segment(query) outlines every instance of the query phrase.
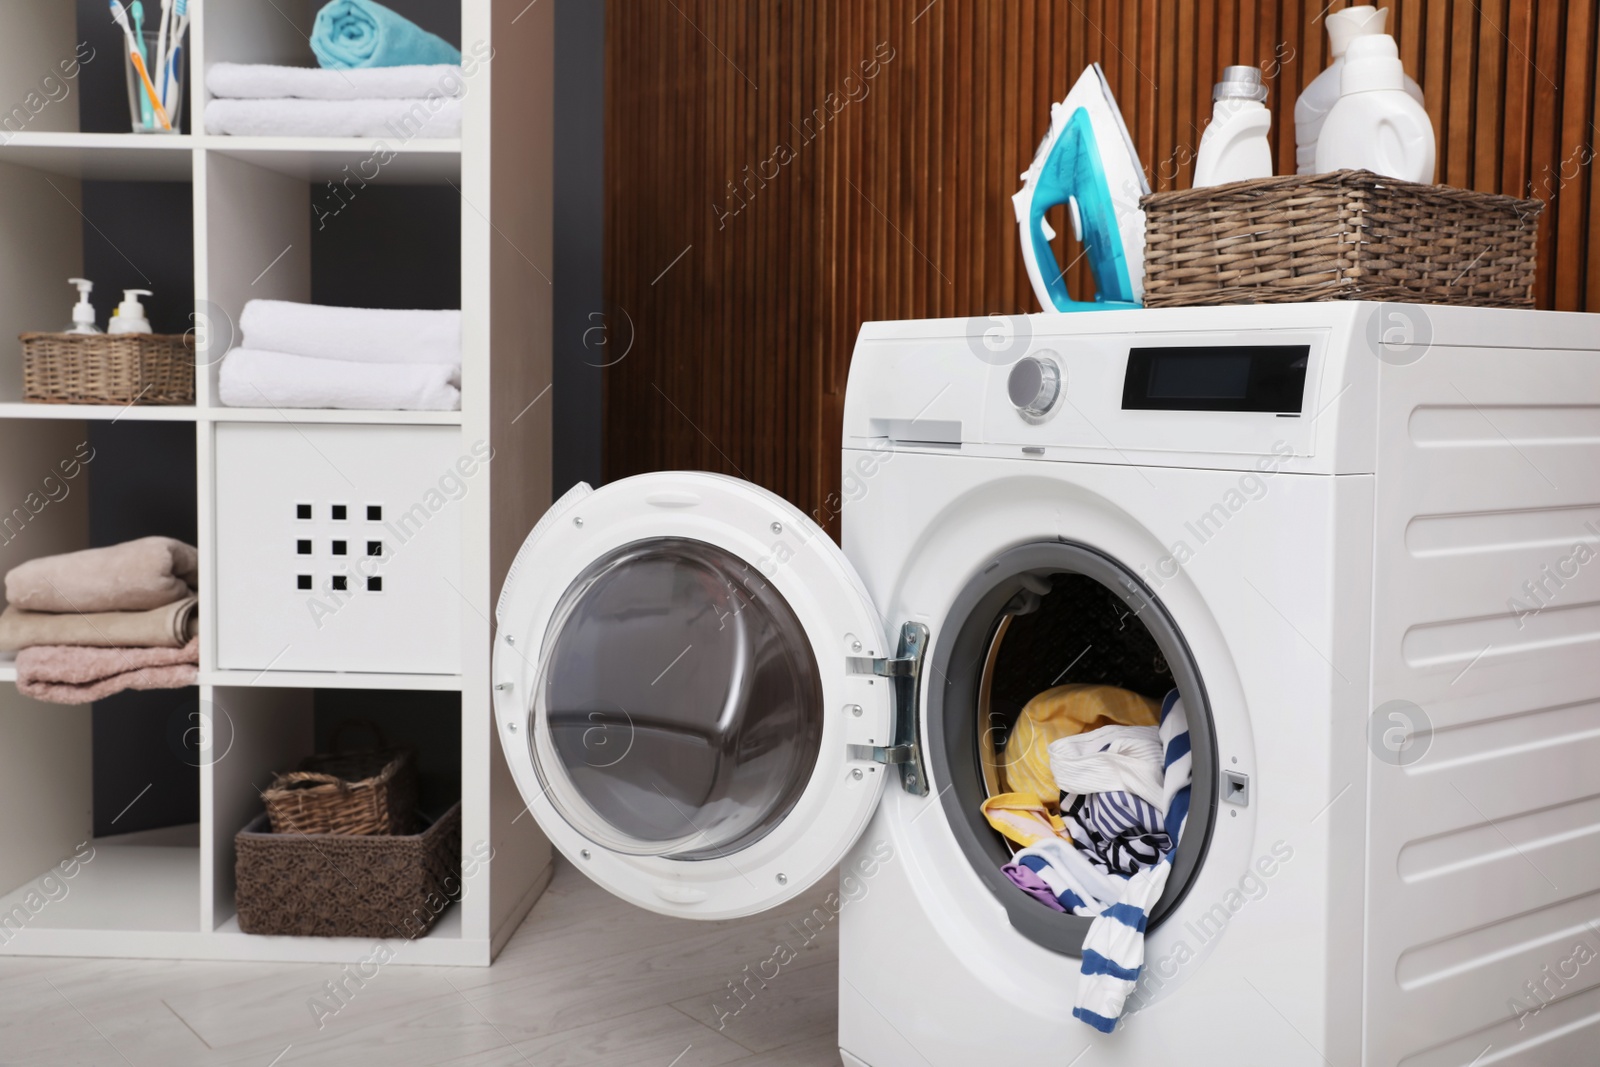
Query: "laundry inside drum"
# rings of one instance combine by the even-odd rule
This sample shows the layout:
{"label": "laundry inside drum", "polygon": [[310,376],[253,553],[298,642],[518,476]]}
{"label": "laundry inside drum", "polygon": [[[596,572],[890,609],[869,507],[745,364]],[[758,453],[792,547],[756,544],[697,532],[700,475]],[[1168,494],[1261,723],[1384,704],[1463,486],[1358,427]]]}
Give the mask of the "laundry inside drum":
{"label": "laundry inside drum", "polygon": [[1153,930],[1182,902],[1204,862],[1216,816],[1216,750],[1212,713],[1201,664],[1168,606],[1127,565],[1097,548],[1062,539],[1021,544],[996,556],[957,593],[932,644],[929,669],[944,683],[927,689],[928,761],[949,826],[974,875],[1003,907],[1012,929],[1047,950],[1078,957],[1095,918],[1115,903],[1131,902],[1134,882],[1143,888],[1139,906]]}
{"label": "laundry inside drum", "polygon": [[[1024,586],[1007,602],[993,627],[979,681],[976,749],[986,798],[1025,790],[1054,805],[1056,789],[1049,776],[1047,744],[1061,731],[1084,732],[1105,724],[1157,723],[1162,698],[1175,688],[1173,673],[1154,636],[1122,598],[1094,578],[1076,573],[1020,576]],[[1042,706],[1054,711],[1050,722],[1036,721],[1033,716]],[[995,831],[995,837],[1014,853],[1022,846]]]}

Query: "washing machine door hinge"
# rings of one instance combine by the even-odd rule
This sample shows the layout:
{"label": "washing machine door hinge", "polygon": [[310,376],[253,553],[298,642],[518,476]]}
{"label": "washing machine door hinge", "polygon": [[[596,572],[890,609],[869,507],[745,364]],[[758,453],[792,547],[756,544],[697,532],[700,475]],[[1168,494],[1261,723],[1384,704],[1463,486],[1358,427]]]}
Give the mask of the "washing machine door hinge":
{"label": "washing machine door hinge", "polygon": [[925,624],[908,622],[902,625],[896,654],[893,658],[854,659],[851,664],[853,672],[872,674],[889,679],[894,687],[895,723],[892,744],[883,746],[852,746],[852,755],[888,766],[898,767],[903,788],[914,795],[925,796],[929,790],[920,746],[917,716],[920,705],[923,669],[929,633]]}

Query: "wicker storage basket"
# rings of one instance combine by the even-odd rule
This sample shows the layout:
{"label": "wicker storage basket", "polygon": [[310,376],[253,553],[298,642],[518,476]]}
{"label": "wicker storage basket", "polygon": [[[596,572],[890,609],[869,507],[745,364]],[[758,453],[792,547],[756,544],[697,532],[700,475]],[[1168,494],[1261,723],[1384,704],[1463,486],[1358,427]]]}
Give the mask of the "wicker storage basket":
{"label": "wicker storage basket", "polygon": [[371,836],[276,834],[267,832],[267,815],[260,815],[236,836],[236,907],[241,931],[252,934],[411,939],[429,932],[444,909],[461,894],[461,818],[459,802],[440,818],[410,836]]}
{"label": "wicker storage basket", "polygon": [[50,403],[100,403],[157,405],[185,405],[194,403],[195,344],[193,335],[82,335],[26,332],[19,336],[23,346],[23,394],[26,401]]}
{"label": "wicker storage basket", "polygon": [[1141,202],[1146,216],[1145,305],[1149,307],[1340,300],[1375,300],[1496,307],[1531,307],[1535,274],[1535,234],[1543,202],[1434,185],[1401,182],[1368,172],[1348,170],[1319,175],[1266,178],[1146,196]]}
{"label": "wicker storage basket", "polygon": [[[347,720],[338,726],[331,740],[332,754],[317,754],[302,760],[297,771],[279,774],[262,794],[273,833],[285,834],[387,835],[408,833],[418,797],[418,783],[412,751],[387,747],[379,728],[368,720]],[[366,728],[374,734],[378,747],[360,751],[346,751],[341,743],[351,728]]]}

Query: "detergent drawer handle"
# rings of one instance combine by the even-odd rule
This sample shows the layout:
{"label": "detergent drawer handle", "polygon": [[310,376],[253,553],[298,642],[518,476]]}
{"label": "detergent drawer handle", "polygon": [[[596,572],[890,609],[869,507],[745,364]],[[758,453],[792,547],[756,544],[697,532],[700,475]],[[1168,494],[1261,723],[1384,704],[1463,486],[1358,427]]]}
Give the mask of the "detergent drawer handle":
{"label": "detergent drawer handle", "polygon": [[927,777],[920,748],[918,723],[924,662],[929,634],[927,627],[920,623],[908,622],[902,625],[896,656],[889,658],[848,657],[847,668],[852,674],[869,674],[890,679],[895,689],[895,718],[893,744],[885,746],[849,746],[849,758],[867,760],[899,768],[902,787],[912,795],[925,796],[929,791]]}

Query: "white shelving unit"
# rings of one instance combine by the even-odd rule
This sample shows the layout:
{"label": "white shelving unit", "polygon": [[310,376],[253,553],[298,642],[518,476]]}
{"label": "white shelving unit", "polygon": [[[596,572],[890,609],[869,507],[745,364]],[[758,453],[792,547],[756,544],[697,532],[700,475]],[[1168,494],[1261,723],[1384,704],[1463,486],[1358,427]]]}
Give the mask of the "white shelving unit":
{"label": "white shelving unit", "polygon": [[[459,691],[464,850],[494,849],[431,934],[398,947],[399,963],[488,965],[550,879],[551,849],[523,810],[493,730],[489,676],[492,611],[502,575],[550,496],[550,401],[534,403],[551,381],[551,170],[553,6],[494,0],[460,0],[463,45],[488,42],[496,55],[469,79],[462,138],[385,144],[392,157],[366,182],[452,186],[460,195],[464,366],[460,413],[233,410],[216,404],[214,358],[200,360],[194,407],[35,405],[22,402],[19,345],[0,361],[0,504],[17,507],[85,439],[90,422],[179,421],[195,427],[202,584],[200,701],[212,710],[215,751],[200,768],[199,825],[93,840],[94,857],[66,880],[59,869],[92,834],[91,711],[38,704],[17,694],[13,662],[0,660],[0,893],[0,954],[348,962],[370,952],[371,940],[261,937],[240,933],[232,903],[233,835],[260,810],[259,789],[312,750],[313,689]],[[218,670],[218,577],[215,465],[217,432],[238,423],[365,427],[458,427],[461,451],[487,441],[495,456],[460,500],[460,674]],[[375,154],[376,141],[79,133],[75,83],[70,97],[42,108],[23,128],[0,131],[0,338],[55,326],[70,302],[65,279],[82,271],[82,180],[179,182],[192,186],[196,313],[226,330],[250,298],[310,299],[313,197]],[[308,30],[317,5],[305,0],[230,0],[199,5],[190,41],[195,123],[205,106],[202,70],[218,60],[310,64]],[[25,99],[76,47],[75,5],[8,1],[0,44],[0,112]],[[0,512],[0,568],[88,545],[87,479],[78,478],[71,493],[7,527]]]}

